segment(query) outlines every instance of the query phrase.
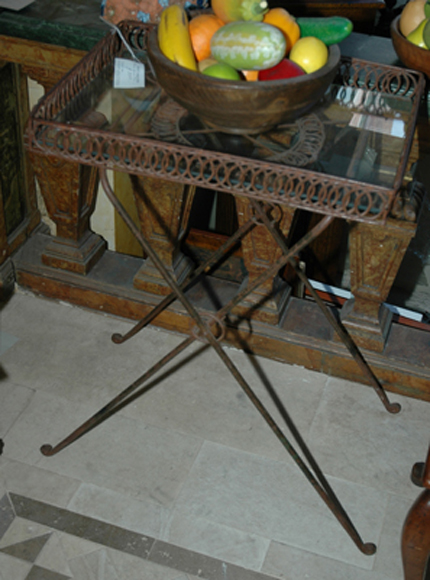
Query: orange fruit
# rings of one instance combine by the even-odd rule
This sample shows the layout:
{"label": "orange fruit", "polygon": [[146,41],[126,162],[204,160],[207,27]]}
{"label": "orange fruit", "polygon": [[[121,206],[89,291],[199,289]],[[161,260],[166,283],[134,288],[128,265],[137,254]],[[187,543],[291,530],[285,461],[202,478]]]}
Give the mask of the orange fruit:
{"label": "orange fruit", "polygon": [[242,71],[241,71],[243,75],[247,81],[257,81],[258,79],[258,77],[259,71],[249,70],[244,70]]}
{"label": "orange fruit", "polygon": [[264,15],[263,22],[274,26],[281,30],[284,35],[286,42],[286,54],[288,55],[291,49],[300,37],[300,28],[295,19],[288,11],[281,7],[276,7],[271,9]]}
{"label": "orange fruit", "polygon": [[191,41],[195,56],[197,61],[200,61],[210,57],[211,53],[210,43],[213,35],[220,27],[224,25],[223,21],[213,14],[201,14],[191,19],[189,25],[189,30]]}

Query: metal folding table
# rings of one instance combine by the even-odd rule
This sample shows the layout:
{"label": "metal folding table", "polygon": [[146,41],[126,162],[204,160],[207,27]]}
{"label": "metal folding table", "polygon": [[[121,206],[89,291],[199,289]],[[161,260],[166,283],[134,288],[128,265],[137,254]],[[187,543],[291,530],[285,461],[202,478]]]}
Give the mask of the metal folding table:
{"label": "metal folding table", "polygon": [[[146,390],[148,380],[195,341],[203,341],[210,345],[269,425],[271,429],[358,547],[364,554],[374,554],[376,545],[364,543],[298,432],[292,433],[305,458],[301,457],[232,361],[222,344],[226,329],[234,333],[240,319],[234,310],[248,295],[287,265],[293,268],[363,372],[389,413],[398,413],[401,405],[390,402],[384,389],[346,330],[321,299],[298,264],[299,253],[323,232],[335,218],[366,222],[382,229],[403,182],[414,134],[420,101],[425,85],[422,75],[408,70],[352,59],[343,59],[337,77],[320,103],[305,117],[261,135],[228,137],[206,128],[195,118],[164,94],[151,72],[144,48],[149,26],[136,22],[123,22],[120,34],[110,33],[39,102],[31,114],[26,133],[26,146],[35,153],[57,157],[97,168],[106,194],[172,291],[125,335],[113,334],[113,342],[120,343],[132,337],[177,299],[194,322],[190,334],[173,350],[162,358],[90,419],[55,446],[45,445],[40,449],[44,455],[53,455],[95,427]],[[248,218],[217,251],[179,283],[165,265],[115,195],[106,175],[108,169],[225,192],[246,199],[249,205]],[[187,290],[216,264],[257,225],[265,227],[282,251],[282,256],[217,311],[200,313],[187,296]],[[121,36],[147,66],[145,88],[115,89],[112,84],[115,57],[127,58],[129,54]],[[322,219],[298,241],[289,247],[278,226],[284,208],[301,209],[322,214]],[[238,341],[247,350],[246,340],[237,332]]]}

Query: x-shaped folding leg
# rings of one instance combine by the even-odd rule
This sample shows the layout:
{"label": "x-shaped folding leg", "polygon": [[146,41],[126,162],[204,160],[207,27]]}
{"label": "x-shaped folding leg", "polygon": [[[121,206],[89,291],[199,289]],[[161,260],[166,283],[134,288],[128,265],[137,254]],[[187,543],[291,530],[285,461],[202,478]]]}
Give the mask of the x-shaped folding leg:
{"label": "x-shaped folding leg", "polygon": [[[259,286],[272,277],[288,263],[292,265],[324,313],[362,369],[389,412],[398,412],[400,408],[399,404],[389,402],[385,392],[347,332],[333,316],[314,290],[306,276],[296,266],[296,257],[307,245],[321,234],[333,220],[333,216],[326,216],[289,249],[266,213],[264,204],[251,199],[255,216],[245,224],[224,244],[222,248],[195,272],[192,278],[179,285],[156,254],[116,197],[107,179],[105,170],[100,170],[102,184],[108,197],[154,264],[173,291],[127,334],[123,336],[116,334],[112,337],[115,343],[123,342],[134,335],[172,302],[177,299],[196,323],[196,327],[191,334],[104,407],[54,447],[47,445],[42,446],[41,451],[44,455],[52,456],[81,437],[152,387],[144,384],[196,340],[204,342],[211,346],[265,420],[276,436],[359,549],[365,554],[370,555],[375,553],[377,547],[371,543],[364,543],[309,450],[293,425],[289,425],[292,434],[308,462],[310,467],[304,461],[222,347],[221,343],[225,329],[225,320],[234,307]],[[264,225],[274,238],[283,251],[283,255],[245,289],[234,297],[213,315],[208,316],[209,322],[197,311],[184,292],[201,273],[207,272],[219,258],[257,223]],[[235,325],[229,325],[229,330],[235,333],[237,339],[245,348],[246,344]]]}

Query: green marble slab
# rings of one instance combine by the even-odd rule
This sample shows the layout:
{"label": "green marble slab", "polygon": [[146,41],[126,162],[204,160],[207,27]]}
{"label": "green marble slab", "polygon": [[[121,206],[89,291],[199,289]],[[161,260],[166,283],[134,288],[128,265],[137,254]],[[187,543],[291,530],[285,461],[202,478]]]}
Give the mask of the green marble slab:
{"label": "green marble slab", "polygon": [[102,38],[107,34],[109,28],[101,23],[103,28],[99,29],[91,28],[85,28],[81,26],[61,23],[53,21],[44,20],[7,11],[0,13],[0,35],[2,35],[55,45],[67,48],[71,48],[86,51],[90,49]]}

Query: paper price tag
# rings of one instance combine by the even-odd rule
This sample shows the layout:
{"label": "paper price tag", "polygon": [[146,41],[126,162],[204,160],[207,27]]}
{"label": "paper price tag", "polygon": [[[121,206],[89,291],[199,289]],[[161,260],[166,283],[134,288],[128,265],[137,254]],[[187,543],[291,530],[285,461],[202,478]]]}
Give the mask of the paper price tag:
{"label": "paper price tag", "polygon": [[115,58],[114,71],[114,88],[130,89],[135,88],[141,88],[145,87],[145,67],[143,63],[128,59],[119,58]]}

